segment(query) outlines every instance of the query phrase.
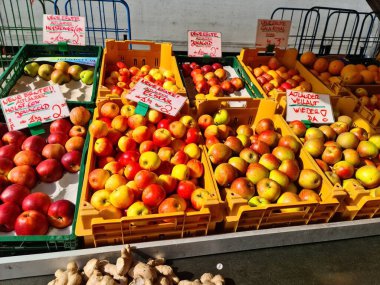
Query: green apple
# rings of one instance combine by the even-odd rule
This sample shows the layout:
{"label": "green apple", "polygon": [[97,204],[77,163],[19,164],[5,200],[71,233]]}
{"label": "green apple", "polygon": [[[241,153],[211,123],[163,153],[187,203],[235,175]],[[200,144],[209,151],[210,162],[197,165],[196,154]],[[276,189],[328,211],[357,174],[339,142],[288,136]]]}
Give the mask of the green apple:
{"label": "green apple", "polygon": [[225,109],[220,109],[214,116],[214,121],[215,125],[217,125],[228,124],[230,119],[228,111]]}
{"label": "green apple", "polygon": [[40,66],[37,62],[32,62],[25,65],[24,69],[24,73],[29,76],[34,77],[38,74],[38,70]]}
{"label": "green apple", "polygon": [[258,207],[258,206],[270,204],[270,202],[265,198],[257,196],[253,196],[253,197],[249,199],[248,204],[249,206],[254,207]]}
{"label": "green apple", "polygon": [[361,167],[360,167],[356,172],[355,176],[357,180],[359,180],[362,185],[367,188],[374,188],[379,186],[380,184],[380,170],[375,167],[375,166],[370,165],[366,165]]}
{"label": "green apple", "polygon": [[93,84],[93,82],[94,72],[91,70],[85,70],[80,73],[80,78],[83,83],[87,85],[89,85]]}
{"label": "green apple", "polygon": [[52,71],[53,73],[54,67],[52,65],[48,64],[42,64],[38,69],[38,75],[43,79],[47,81],[49,81],[51,76]]}

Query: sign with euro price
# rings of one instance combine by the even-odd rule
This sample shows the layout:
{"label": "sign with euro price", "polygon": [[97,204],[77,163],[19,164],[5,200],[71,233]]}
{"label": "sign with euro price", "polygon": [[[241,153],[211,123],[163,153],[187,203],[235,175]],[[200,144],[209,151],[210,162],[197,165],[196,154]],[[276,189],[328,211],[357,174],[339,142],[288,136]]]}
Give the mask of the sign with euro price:
{"label": "sign with euro price", "polygon": [[267,48],[268,46],[272,46],[280,48],[287,48],[288,44],[288,39],[291,26],[291,21],[287,20],[258,19],[256,37],[256,47],[262,47]]}
{"label": "sign with euro price", "polygon": [[43,123],[48,122],[69,116],[69,110],[65,99],[60,90],[59,85],[53,85],[21,93],[1,99],[0,103],[9,131],[18,130],[26,128],[30,125],[37,123]]}
{"label": "sign with euro price", "polygon": [[57,44],[60,42],[67,42],[67,44],[76,45],[85,45],[85,17],[78,16],[62,15],[55,15],[43,14],[43,43],[52,44]]}
{"label": "sign with euro price", "polygon": [[195,31],[188,31],[188,57],[202,57],[206,56],[213,57],[222,57],[221,38],[222,36],[220,32]]}
{"label": "sign with euro price", "polygon": [[140,79],[134,87],[130,91],[127,96],[127,99],[131,100],[138,103],[141,102],[147,105],[151,108],[156,110],[164,114],[172,116],[176,116],[183,106],[186,100],[186,97],[170,92],[160,86],[153,83],[149,81],[144,79]]}
{"label": "sign with euro price", "polygon": [[315,124],[319,124],[334,123],[334,118],[333,113],[331,105],[330,95],[290,90],[287,90],[286,95],[287,100],[286,115],[286,121],[290,122],[294,120],[305,120]]}

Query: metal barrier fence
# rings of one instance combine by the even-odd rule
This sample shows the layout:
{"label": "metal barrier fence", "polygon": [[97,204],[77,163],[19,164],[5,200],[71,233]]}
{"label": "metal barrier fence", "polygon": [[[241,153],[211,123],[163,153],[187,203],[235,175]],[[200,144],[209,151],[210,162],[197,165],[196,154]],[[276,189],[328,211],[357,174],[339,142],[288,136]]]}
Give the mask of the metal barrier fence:
{"label": "metal barrier fence", "polygon": [[364,13],[349,9],[343,9],[328,7],[320,7],[316,6],[309,9],[305,9],[282,7],[275,9],[271,15],[271,19],[292,20],[292,27],[289,38],[289,45],[298,49],[300,53],[309,50],[319,54],[346,54],[361,57],[374,57],[378,52],[380,41],[380,23],[378,17],[373,13]]}

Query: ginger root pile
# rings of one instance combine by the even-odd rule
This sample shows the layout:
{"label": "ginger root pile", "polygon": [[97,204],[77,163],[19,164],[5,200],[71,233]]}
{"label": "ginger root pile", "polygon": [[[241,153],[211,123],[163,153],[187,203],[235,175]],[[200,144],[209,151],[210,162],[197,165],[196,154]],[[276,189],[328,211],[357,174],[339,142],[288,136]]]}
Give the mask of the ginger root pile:
{"label": "ginger root pile", "polygon": [[114,265],[107,260],[101,260],[94,258],[88,261],[81,272],[75,262],[70,262],[67,264],[66,271],[59,269],[55,272],[55,279],[49,282],[48,285],[80,285],[84,284],[89,285],[176,285],[224,285],[224,278],[220,275],[213,276],[211,273],[205,273],[200,278],[193,281],[185,280],[180,280],[176,275],[171,267],[164,264],[165,260],[161,258],[159,259],[151,259],[146,263],[139,261],[134,261],[132,255],[130,246],[128,245],[122,248],[121,254]]}

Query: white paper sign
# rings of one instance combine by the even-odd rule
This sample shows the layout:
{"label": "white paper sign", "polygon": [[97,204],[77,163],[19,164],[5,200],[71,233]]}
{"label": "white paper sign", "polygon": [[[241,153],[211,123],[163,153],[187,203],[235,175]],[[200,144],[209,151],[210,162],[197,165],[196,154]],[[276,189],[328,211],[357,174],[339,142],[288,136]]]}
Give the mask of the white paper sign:
{"label": "white paper sign", "polygon": [[188,57],[202,57],[206,55],[213,57],[222,57],[221,40],[221,32],[193,31],[188,31]]}
{"label": "white paper sign", "polygon": [[280,48],[287,48],[288,43],[288,39],[291,25],[291,21],[287,20],[274,20],[258,19],[257,29],[256,36],[256,47],[266,47],[269,45],[273,45]]}
{"label": "white paper sign", "polygon": [[1,99],[0,104],[4,114],[6,121],[9,130],[18,130],[26,128],[31,124],[38,122],[43,123],[59,119],[59,118],[68,117],[70,112],[66,103],[66,101],[61,92],[58,85],[53,85],[18,94]]}
{"label": "white paper sign", "polygon": [[72,45],[85,45],[85,17],[78,16],[56,15],[51,15],[43,14],[43,43],[52,44],[56,44],[59,42],[66,42]]}
{"label": "white paper sign", "polygon": [[331,105],[330,97],[329,95],[312,93],[313,92],[304,92],[291,90],[287,90],[287,100],[286,121],[290,122],[294,120],[307,120],[311,122],[316,124],[333,123],[334,121],[333,113]]}
{"label": "white paper sign", "polygon": [[160,86],[153,83],[142,78],[130,91],[126,98],[136,102],[142,102],[146,104],[151,108],[168,115],[176,116],[181,109],[186,100],[186,97],[170,92],[166,90]]}

